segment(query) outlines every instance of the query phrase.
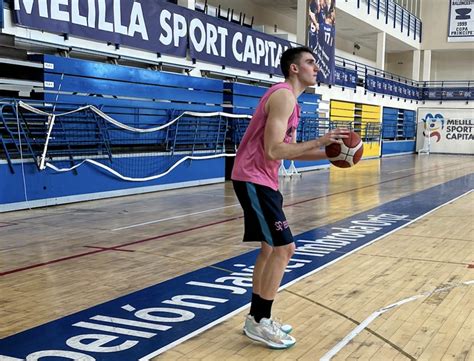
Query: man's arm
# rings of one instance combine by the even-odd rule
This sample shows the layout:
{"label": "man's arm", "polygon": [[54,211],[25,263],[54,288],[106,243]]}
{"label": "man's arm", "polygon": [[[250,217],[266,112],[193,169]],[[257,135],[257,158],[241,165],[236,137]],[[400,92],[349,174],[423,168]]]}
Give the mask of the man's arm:
{"label": "man's arm", "polygon": [[292,160],[311,161],[318,160],[327,159],[327,157],[324,149],[313,149],[294,159]]}
{"label": "man's arm", "polygon": [[336,129],[329,132],[320,138],[300,143],[285,143],[284,140],[286,133],[288,124],[288,120],[292,113],[295,106],[296,100],[292,92],[287,89],[281,89],[274,92],[267,101],[266,108],[268,115],[264,135],[264,145],[266,157],[271,160],[280,160],[284,159],[291,160],[314,160],[326,158],[320,148],[334,142],[342,143],[342,140],[335,138],[345,138],[347,130]]}

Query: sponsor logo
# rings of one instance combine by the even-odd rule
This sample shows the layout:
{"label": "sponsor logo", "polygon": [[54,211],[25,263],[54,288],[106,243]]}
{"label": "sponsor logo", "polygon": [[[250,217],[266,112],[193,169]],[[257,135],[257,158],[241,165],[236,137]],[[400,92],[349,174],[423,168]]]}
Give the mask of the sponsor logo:
{"label": "sponsor logo", "polygon": [[423,133],[424,136],[429,138],[434,137],[436,138],[436,142],[439,142],[441,138],[441,132],[444,128],[445,120],[443,115],[439,113],[435,114],[427,113],[422,120],[424,124],[424,128]]}

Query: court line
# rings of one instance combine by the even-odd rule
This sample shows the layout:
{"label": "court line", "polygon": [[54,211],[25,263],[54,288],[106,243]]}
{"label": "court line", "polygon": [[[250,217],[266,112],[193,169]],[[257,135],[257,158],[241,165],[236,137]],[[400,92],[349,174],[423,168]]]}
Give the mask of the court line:
{"label": "court line", "polygon": [[[109,247],[110,248],[119,248],[146,242],[162,238],[169,236],[187,232],[220,224],[233,221],[244,217],[241,215],[219,221],[181,230],[139,240],[115,246]],[[109,249],[100,249],[96,251],[87,252],[48,261],[2,272],[0,272],[0,277],[15,273],[32,269],[68,260],[103,252],[109,251]],[[333,196],[350,192],[390,182],[428,172],[437,170],[440,168],[434,168],[429,170],[384,181],[356,188],[319,196],[296,202],[285,205],[284,208],[290,207],[295,205],[304,203],[323,198],[327,198]],[[469,175],[467,174],[463,176]]]}
{"label": "court line", "polygon": [[[295,283],[299,280],[309,276],[309,275],[314,273],[334,263],[355,252],[359,249],[363,248],[368,245],[373,243],[378,240],[392,233],[397,231],[397,230],[407,226],[413,222],[419,219],[432,212],[431,210],[426,212],[422,215],[418,217],[411,222],[404,224],[389,232],[384,235],[382,235],[376,239],[365,244],[360,247],[349,252],[347,255],[332,261],[316,270],[302,275],[296,279],[285,284],[285,286],[280,288],[283,289]],[[434,208],[437,209],[444,205],[451,203],[458,198],[462,197],[463,195],[458,196],[460,197],[456,197],[446,201],[444,204]],[[468,193],[472,192],[472,190],[467,191],[464,195]],[[183,337],[192,337],[189,334]],[[149,359],[145,357],[141,359]],[[230,317],[230,314],[225,316]],[[164,350],[160,348],[161,352]],[[247,306],[243,306],[244,309]],[[391,203],[393,202],[388,202]]]}
{"label": "court line", "polygon": [[416,168],[411,167],[413,168],[408,168],[394,171],[388,172],[387,173],[387,174],[391,174],[403,172],[415,169]]}
{"label": "court line", "polygon": [[474,284],[474,280],[463,282],[462,283],[436,289],[432,291],[428,291],[417,295],[406,298],[384,307],[378,310],[373,313],[355,328],[337,344],[333,348],[320,358],[320,361],[328,361],[347,345],[348,343],[360,333],[372,322],[379,316],[386,312],[410,302],[417,300],[421,298],[428,297],[434,294],[441,292],[450,290],[458,287],[465,286],[469,286]]}
{"label": "court line", "polygon": [[[361,324],[356,320],[337,310],[325,305],[311,299],[305,296],[295,292],[285,289],[284,292],[287,292],[314,304],[318,306],[336,314],[346,319],[359,326]],[[406,357],[411,361],[416,361],[416,358],[411,355],[392,342],[375,331],[367,327],[367,331],[384,342],[388,344],[393,348],[402,354]]]}
{"label": "court line", "polygon": [[113,247],[111,248],[107,247],[89,246],[84,246],[84,248],[98,249],[105,250],[112,250],[124,252],[135,252],[135,250],[118,249]]}
{"label": "court line", "polygon": [[[470,190],[438,206],[405,224],[382,235],[371,241],[366,243],[327,263],[286,283],[279,287],[278,291],[285,290],[295,283],[327,268],[335,263],[340,261],[366,247],[398,231],[419,220],[438,209],[467,195],[474,191],[474,190]],[[143,357],[138,361],[148,361],[152,358],[166,351],[196,335],[197,335],[207,330],[215,325],[228,319],[240,312],[250,305],[250,302],[245,306],[241,307],[236,310],[229,313],[214,321],[167,345]],[[335,314],[343,314],[337,312]]]}
{"label": "court line", "polygon": [[[373,257],[388,258],[395,259],[399,259],[413,261],[431,262],[433,263],[444,264],[457,265],[464,266],[469,264],[465,262],[444,261],[429,259],[418,258],[406,257],[393,256],[387,255],[373,254],[363,253],[363,252],[359,254],[361,255]],[[429,236],[431,237],[429,238],[435,238],[433,237]]]}
{"label": "court line", "polygon": [[[412,176],[433,171],[440,168],[434,168],[427,171],[415,173],[411,174],[388,180],[383,181],[360,187],[324,195],[311,198],[301,201],[291,203],[284,205],[284,208],[319,199],[324,198],[335,195],[342,194],[352,191],[356,191],[362,189],[398,180]],[[215,208],[202,211],[198,212],[189,213],[177,216],[170,217],[137,224],[111,229],[111,231],[116,231],[150,224],[157,223],[168,220],[176,219],[204,213],[226,208],[238,206],[238,203],[233,205]],[[451,164],[447,164],[445,168],[451,166]],[[453,163],[452,165],[457,165]],[[291,194],[291,192],[287,194]]]}
{"label": "court line", "polygon": [[[374,312],[342,340],[337,344],[320,359],[320,361],[328,361],[361,332],[374,320],[380,315],[394,308],[422,297],[427,297],[432,294],[444,290],[453,288],[457,285],[449,287],[445,287],[429,292],[425,292],[421,294],[404,299],[393,304],[383,307],[377,311]],[[441,208],[473,192],[474,190],[470,190],[438,206],[400,227],[360,247],[355,250],[358,250],[364,248],[380,239],[385,237],[423,218]],[[470,281],[464,282],[459,285],[469,285],[474,283],[474,280]],[[346,255],[338,259],[338,260],[346,257],[354,251]]]}
{"label": "court line", "polygon": [[87,252],[78,254],[49,261],[31,265],[7,271],[0,272],[0,276],[3,276],[40,267],[72,259],[94,254],[115,250],[119,248],[139,243],[141,243],[166,237],[169,236],[187,232],[203,228],[210,226],[235,220],[244,217],[242,216],[224,220],[206,224],[178,231],[172,232],[157,236],[144,239],[106,248],[101,248],[95,251]]}
{"label": "court line", "polygon": [[99,249],[99,250],[82,253],[53,260],[36,264],[23,267],[15,269],[8,271],[0,272],[0,276],[4,276],[10,274],[28,270],[31,269],[64,261],[89,255],[103,252],[106,250],[102,249]]}
{"label": "court line", "polygon": [[115,231],[127,229],[141,226],[146,225],[157,223],[169,220],[182,218],[194,215],[210,212],[217,210],[233,207],[240,205],[237,203],[232,205],[222,207],[214,208],[202,211],[185,214],[166,218],[150,221],[131,225],[117,228],[113,229],[111,229],[111,231]]}

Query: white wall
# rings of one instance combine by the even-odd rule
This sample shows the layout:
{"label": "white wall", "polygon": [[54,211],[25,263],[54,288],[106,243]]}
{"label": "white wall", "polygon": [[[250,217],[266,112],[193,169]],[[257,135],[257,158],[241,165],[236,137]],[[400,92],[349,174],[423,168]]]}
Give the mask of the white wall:
{"label": "white wall", "polygon": [[390,53],[386,54],[385,71],[393,73],[412,80],[413,56],[413,51],[406,51],[408,52]]}
{"label": "white wall", "polygon": [[336,55],[355,61],[361,63],[375,67],[376,65],[376,51],[367,47],[363,46],[358,50],[354,48],[354,40],[350,41],[337,36],[337,27],[336,30]]}
{"label": "white wall", "polygon": [[290,34],[289,41],[296,41],[296,13],[288,15],[284,15],[269,8],[260,6],[249,0],[241,0],[237,1],[233,0],[208,0],[208,5],[216,7],[220,5],[226,12],[228,8],[234,9],[234,14],[238,15],[241,11],[246,14],[246,22],[254,15],[254,25],[265,25],[265,32],[269,33],[274,35],[274,25],[277,25],[278,30],[277,33],[286,33]]}
{"label": "white wall", "polygon": [[454,51],[450,50],[432,52],[431,73],[431,81],[450,80],[474,80],[474,49],[471,50],[458,50]]}

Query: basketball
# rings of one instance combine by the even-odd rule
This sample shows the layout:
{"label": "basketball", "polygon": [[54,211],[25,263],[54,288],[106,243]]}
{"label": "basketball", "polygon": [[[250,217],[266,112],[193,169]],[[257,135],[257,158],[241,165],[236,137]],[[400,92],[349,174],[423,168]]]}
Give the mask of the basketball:
{"label": "basketball", "polygon": [[341,168],[348,168],[353,166],[358,163],[361,158],[363,154],[363,143],[359,135],[352,131],[348,134],[348,138],[343,138],[343,144],[333,143],[325,147],[325,152],[327,156],[329,161],[334,165]]}

